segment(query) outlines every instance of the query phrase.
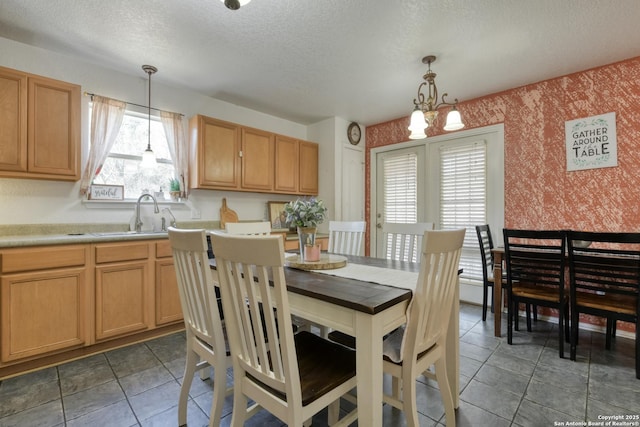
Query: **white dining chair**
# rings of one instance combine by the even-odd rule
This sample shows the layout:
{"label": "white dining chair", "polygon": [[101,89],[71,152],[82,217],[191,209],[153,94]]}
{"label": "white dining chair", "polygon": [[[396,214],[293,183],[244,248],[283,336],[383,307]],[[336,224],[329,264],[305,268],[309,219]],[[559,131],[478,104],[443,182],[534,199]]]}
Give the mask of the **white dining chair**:
{"label": "white dining chair", "polygon": [[[444,406],[447,426],[455,427],[455,416],[454,403],[447,374],[447,364],[455,362],[455,355],[446,353],[446,341],[451,311],[458,302],[455,298],[458,281],[459,262],[466,229],[441,231],[426,231],[423,235],[424,240],[420,256],[420,270],[414,293],[407,312],[407,324],[387,336],[383,343],[383,372],[392,376],[392,394],[383,396],[383,401],[404,412],[407,424],[411,427],[419,427],[417,408],[416,380],[421,374],[436,380]],[[428,369],[435,364],[435,373]]]}
{"label": "white dining chair", "polygon": [[[206,235],[204,230],[190,229],[177,229],[170,226],[168,233],[172,248],[179,292],[186,332],[186,356],[185,369],[178,403],[178,425],[185,425],[187,420],[187,400],[195,372],[214,367],[214,384],[209,426],[219,426],[225,396],[231,393],[232,389],[227,387],[226,382],[227,370],[231,363],[223,330],[222,318],[208,261]],[[202,375],[203,380],[209,375]]]}
{"label": "white dining chair", "polygon": [[366,222],[362,221],[329,221],[329,229],[328,252],[337,254],[350,255],[362,255],[362,247],[366,226]]}
{"label": "white dining chair", "polygon": [[235,235],[266,235],[271,233],[271,224],[267,220],[262,222],[248,222],[226,223],[225,227],[228,234]]}
{"label": "white dining chair", "polygon": [[329,406],[329,425],[349,425],[357,419],[357,408],[338,421],[340,398],[356,386],[355,352],[304,330],[294,335],[284,272],[284,244],[280,236],[243,236],[212,234],[211,238],[216,256],[216,266],[220,283],[233,364],[234,388],[234,405],[231,425],[242,426],[247,418],[245,411],[249,398],[288,425],[296,426],[307,425],[314,414]]}
{"label": "white dining chair", "polygon": [[384,223],[382,227],[383,239],[383,258],[402,261],[417,261],[419,257],[419,253],[424,232],[434,229],[434,224],[430,222],[419,222],[417,223]]}

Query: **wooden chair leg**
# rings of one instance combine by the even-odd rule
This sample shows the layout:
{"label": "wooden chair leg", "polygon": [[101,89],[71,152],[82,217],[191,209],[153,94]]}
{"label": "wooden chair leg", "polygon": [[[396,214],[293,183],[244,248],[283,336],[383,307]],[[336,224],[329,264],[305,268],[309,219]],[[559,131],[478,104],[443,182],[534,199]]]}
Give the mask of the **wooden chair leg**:
{"label": "wooden chair leg", "polygon": [[[487,308],[488,285],[485,283],[483,286],[483,296],[482,315],[482,320],[486,322]],[[492,306],[492,313],[493,311],[493,304]]]}
{"label": "wooden chair leg", "polygon": [[527,331],[530,332],[532,331],[531,326],[531,305],[532,304],[528,303],[526,305],[526,319]]}
{"label": "wooden chair leg", "polygon": [[606,327],[605,348],[608,350],[612,349],[611,348],[611,344],[612,324],[612,320],[609,316],[607,319]]}
{"label": "wooden chair leg", "polygon": [[188,347],[186,356],[185,369],[182,383],[180,391],[178,410],[178,426],[184,426],[187,422],[187,406],[188,396],[196,369],[196,365],[199,359],[198,355]]}
{"label": "wooden chair leg", "polygon": [[508,344],[512,344],[512,340],[513,330],[512,332],[513,324],[512,326],[513,318],[513,304],[514,304],[511,297],[509,295],[507,303],[507,317],[508,321],[507,336]]}

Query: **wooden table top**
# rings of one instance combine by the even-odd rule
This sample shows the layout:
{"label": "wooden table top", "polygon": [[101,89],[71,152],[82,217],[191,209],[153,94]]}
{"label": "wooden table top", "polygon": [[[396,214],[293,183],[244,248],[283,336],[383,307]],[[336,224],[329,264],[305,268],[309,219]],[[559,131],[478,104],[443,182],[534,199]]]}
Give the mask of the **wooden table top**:
{"label": "wooden table top", "polygon": [[[410,299],[412,294],[410,290],[364,281],[333,276],[325,274],[285,267],[284,272],[288,291],[369,314],[376,314],[403,301]],[[359,264],[401,270],[419,272],[419,264],[369,257],[347,256],[349,263]],[[211,267],[215,269],[215,258],[209,260]]]}

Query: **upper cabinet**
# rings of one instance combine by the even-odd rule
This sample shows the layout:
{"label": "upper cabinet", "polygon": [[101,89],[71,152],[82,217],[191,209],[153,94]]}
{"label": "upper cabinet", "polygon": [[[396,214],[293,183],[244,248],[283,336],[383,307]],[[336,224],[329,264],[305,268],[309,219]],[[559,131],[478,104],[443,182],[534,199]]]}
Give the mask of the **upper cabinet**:
{"label": "upper cabinet", "polygon": [[267,192],[272,192],[274,188],[274,135],[267,132],[255,129],[243,127],[241,134],[241,145],[242,149],[240,153],[241,161],[241,188],[245,190]]}
{"label": "upper cabinet", "polygon": [[0,177],[11,177],[77,181],[80,177],[80,99],[81,87],[77,85],[0,67],[0,130]]}
{"label": "upper cabinet", "polygon": [[318,161],[319,159],[318,144],[302,141],[300,143],[300,155],[299,188],[299,192],[306,194],[318,194]]}
{"label": "upper cabinet", "polygon": [[272,193],[314,195],[318,194],[318,144],[302,141],[268,132],[223,121],[204,116],[198,115],[191,118],[189,123],[191,143],[191,176],[190,180],[191,188]]}
{"label": "upper cabinet", "polygon": [[189,124],[191,139],[190,161],[191,187],[195,188],[236,190],[240,189],[240,126],[203,116],[198,115],[191,118]]}

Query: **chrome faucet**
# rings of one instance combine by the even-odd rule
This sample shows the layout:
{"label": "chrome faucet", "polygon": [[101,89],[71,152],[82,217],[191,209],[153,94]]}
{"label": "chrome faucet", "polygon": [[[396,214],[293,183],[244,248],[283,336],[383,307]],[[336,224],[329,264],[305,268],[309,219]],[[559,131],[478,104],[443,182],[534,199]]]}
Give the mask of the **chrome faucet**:
{"label": "chrome faucet", "polygon": [[148,193],[143,193],[138,199],[136,203],[135,231],[140,234],[143,223],[140,216],[140,204],[142,199],[146,197],[150,197],[153,201],[154,205],[154,213],[160,213],[159,208],[155,197]]}
{"label": "chrome faucet", "polygon": [[[170,226],[173,227],[177,227],[177,224],[176,219],[169,207],[162,208],[162,212],[167,212],[170,217],[171,217]],[[163,215],[162,222],[163,226],[162,227],[162,231],[167,231],[165,220],[164,216]]]}

